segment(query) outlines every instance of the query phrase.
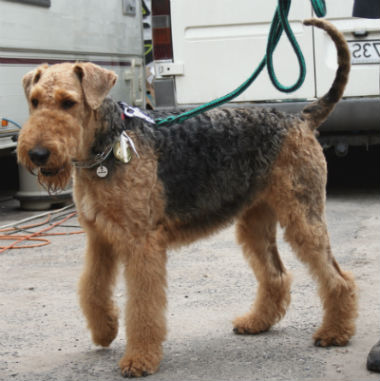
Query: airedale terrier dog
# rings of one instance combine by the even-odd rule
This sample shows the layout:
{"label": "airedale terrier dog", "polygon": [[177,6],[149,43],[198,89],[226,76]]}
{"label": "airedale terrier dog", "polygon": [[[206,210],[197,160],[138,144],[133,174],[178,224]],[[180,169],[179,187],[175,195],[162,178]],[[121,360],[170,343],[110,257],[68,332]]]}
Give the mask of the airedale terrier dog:
{"label": "airedale terrier dog", "polygon": [[[143,118],[127,116],[123,107],[106,96],[118,77],[114,73],[90,63],[66,63],[50,66],[44,65],[25,75],[23,82],[31,113],[18,138],[18,160],[29,169],[38,173],[39,180],[49,189],[63,189],[73,176],[74,198],[80,222],[87,234],[87,247],[85,268],[79,286],[80,302],[95,344],[108,347],[118,333],[118,310],[112,298],[118,264],[123,264],[128,293],[126,312],[127,350],[119,363],[125,377],[143,376],[157,371],[162,355],[162,344],[166,335],[166,269],[167,249],[210,235],[236,220],[237,238],[258,282],[258,291],[251,310],[234,321],[234,332],[238,334],[255,334],[266,331],[283,317],[290,302],[291,277],[281,261],[276,244],[276,224],[280,224],[285,230],[285,237],[301,260],[306,263],[317,281],[324,311],[323,322],[313,337],[317,346],[345,345],[354,333],[357,310],[356,288],[352,276],[341,270],[331,251],[325,218],[326,164],[322,149],[315,137],[315,130],[327,117],[342,96],[348,77],[350,65],[348,48],[343,36],[327,21],[311,19],[304,23],[322,28],[332,37],[337,49],[339,66],[332,86],[326,95],[307,106],[298,115],[290,115],[276,111],[257,108],[219,108],[194,117],[182,123],[158,126]],[[152,112],[152,118],[163,117],[162,113]]]}

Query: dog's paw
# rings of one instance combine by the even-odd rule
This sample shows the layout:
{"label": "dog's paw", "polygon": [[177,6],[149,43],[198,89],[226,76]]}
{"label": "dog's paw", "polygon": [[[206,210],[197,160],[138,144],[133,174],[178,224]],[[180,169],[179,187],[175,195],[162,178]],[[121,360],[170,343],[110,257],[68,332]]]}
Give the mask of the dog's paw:
{"label": "dog's paw", "polygon": [[317,331],[313,336],[314,341],[314,345],[317,347],[328,347],[335,346],[342,347],[348,344],[348,343],[350,339],[351,335],[346,333],[336,334],[330,333],[332,332]]}
{"label": "dog's paw", "polygon": [[256,317],[251,315],[247,315],[245,316],[239,317],[234,320],[233,325],[234,326],[233,331],[236,334],[257,334],[268,331],[272,325],[267,322]]}
{"label": "dog's paw", "polygon": [[159,366],[161,356],[147,353],[146,354],[132,355],[127,354],[120,360],[119,365],[121,369],[122,376],[127,378],[140,377],[144,377],[155,373]]}
{"label": "dog's paw", "polygon": [[340,329],[340,330],[325,329],[321,328],[313,335],[314,345],[320,347],[339,346],[343,346],[347,345],[353,333],[349,330]]}
{"label": "dog's paw", "polygon": [[93,342],[97,345],[103,346],[104,347],[108,347],[116,337],[118,332],[118,318],[117,314],[113,314],[106,317],[101,321],[100,318],[97,323],[96,328],[92,329],[92,336]]}

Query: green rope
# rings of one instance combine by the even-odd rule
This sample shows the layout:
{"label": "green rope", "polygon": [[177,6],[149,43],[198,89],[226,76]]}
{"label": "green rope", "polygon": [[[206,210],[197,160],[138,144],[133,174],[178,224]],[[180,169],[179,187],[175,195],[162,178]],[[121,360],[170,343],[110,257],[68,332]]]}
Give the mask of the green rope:
{"label": "green rope", "polygon": [[[156,125],[167,125],[175,122],[180,123],[194,116],[230,101],[245,91],[254,81],[265,67],[267,66],[268,73],[272,83],[279,91],[288,93],[297,90],[303,84],[306,74],[306,67],[303,55],[299,45],[288,22],[288,17],[291,0],[278,0],[278,5],[273,17],[267,44],[266,54],[250,77],[237,88],[228,94],[176,116],[170,116],[164,119],[156,119]],[[281,84],[276,76],[273,64],[273,54],[284,30],[289,40],[296,55],[299,66],[299,77],[293,85],[287,87]],[[314,11],[318,17],[322,17],[326,15],[326,9],[325,0],[311,0]]]}

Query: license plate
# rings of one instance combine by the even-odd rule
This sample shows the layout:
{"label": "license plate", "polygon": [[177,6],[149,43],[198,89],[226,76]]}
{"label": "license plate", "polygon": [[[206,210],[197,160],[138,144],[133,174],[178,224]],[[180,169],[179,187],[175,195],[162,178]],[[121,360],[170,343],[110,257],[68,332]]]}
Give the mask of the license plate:
{"label": "license plate", "polygon": [[347,41],[351,52],[351,64],[365,64],[380,63],[380,40],[357,40],[353,41]]}

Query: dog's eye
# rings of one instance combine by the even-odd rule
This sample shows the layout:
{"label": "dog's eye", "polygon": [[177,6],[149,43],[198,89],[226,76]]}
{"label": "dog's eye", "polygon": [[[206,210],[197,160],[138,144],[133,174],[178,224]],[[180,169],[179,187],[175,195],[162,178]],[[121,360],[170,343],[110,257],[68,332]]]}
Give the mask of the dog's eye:
{"label": "dog's eye", "polygon": [[38,99],[34,98],[32,100],[31,98],[31,103],[34,108],[37,108],[39,102]]}
{"label": "dog's eye", "polygon": [[72,108],[76,103],[76,102],[70,99],[65,99],[67,100],[63,100],[61,104],[62,108],[66,110]]}

